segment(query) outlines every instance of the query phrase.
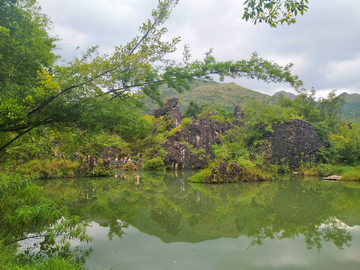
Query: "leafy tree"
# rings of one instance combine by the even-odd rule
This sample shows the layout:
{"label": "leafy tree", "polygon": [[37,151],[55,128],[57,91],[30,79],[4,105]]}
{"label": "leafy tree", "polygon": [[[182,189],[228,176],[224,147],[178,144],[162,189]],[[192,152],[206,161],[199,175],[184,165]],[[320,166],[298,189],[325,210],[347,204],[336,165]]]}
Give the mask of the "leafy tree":
{"label": "leafy tree", "polygon": [[285,23],[289,25],[296,22],[296,17],[299,12],[302,16],[308,9],[308,0],[247,0],[243,3],[245,4],[244,13],[242,19],[248,20],[252,20],[254,24],[262,23],[263,22],[271,26],[276,28],[280,22],[281,25]]}
{"label": "leafy tree", "polygon": [[63,198],[53,199],[47,198],[40,187],[36,186],[30,179],[25,179],[19,175],[6,175],[0,174],[0,224],[1,228],[0,232],[1,246],[11,246],[22,240],[29,239],[43,239],[30,248],[31,250],[38,248],[38,255],[55,256],[71,256],[69,240],[77,238],[83,241],[90,241],[91,239],[86,233],[86,223],[80,221],[79,216],[69,216],[68,208],[63,205]]}
{"label": "leafy tree", "polygon": [[202,112],[202,108],[196,103],[194,101],[190,101],[189,105],[186,110],[184,114],[184,117],[190,118],[191,117],[197,118],[197,114],[198,115]]}
{"label": "leafy tree", "polygon": [[[249,60],[217,62],[209,50],[202,61],[189,61],[187,56],[185,63],[179,63],[174,61],[164,60],[166,55],[176,50],[180,38],[174,38],[170,41],[162,41],[162,37],[168,30],[161,25],[168,19],[173,7],[177,4],[178,0],[168,0],[160,1],[157,9],[153,11],[152,18],[146,21],[140,28],[141,35],[136,37],[125,45],[116,47],[112,54],[100,55],[95,46],[84,52],[81,58],[75,58],[66,66],[53,67],[51,63],[56,57],[50,52],[53,47],[53,39],[48,38],[45,28],[49,26],[49,21],[42,17],[36,8],[35,1],[27,0],[25,7],[19,5],[25,1],[5,1],[2,9],[13,11],[9,13],[12,21],[19,14],[29,21],[29,25],[34,25],[33,29],[28,29],[28,35],[33,36],[34,40],[42,39],[44,33],[49,46],[40,53],[49,56],[32,69],[37,71],[37,75],[31,74],[25,77],[34,82],[25,86],[22,80],[11,81],[13,77],[7,77],[0,98],[0,132],[12,134],[0,135],[2,140],[0,150],[4,149],[14,141],[37,127],[58,124],[71,126],[78,124],[85,113],[89,115],[88,119],[99,119],[91,116],[91,109],[100,97],[106,96],[110,99],[131,99],[134,92],[140,90],[153,99],[161,103],[159,91],[159,86],[166,85],[180,92],[190,89],[190,83],[195,79],[212,80],[211,74],[218,74],[222,81],[225,76],[238,77],[245,77],[262,80],[266,82],[288,82],[295,88],[301,87],[302,83],[298,78],[290,74],[291,64],[283,67],[259,57],[255,52]],[[10,36],[23,46],[23,40],[21,36],[12,35],[10,27]],[[13,48],[14,52],[6,55],[17,55],[18,46]],[[190,54],[187,49],[184,54]],[[9,65],[7,60],[3,65]],[[18,26],[17,31],[23,29]],[[93,125],[98,124],[94,120]],[[36,56],[38,51],[33,52]]]}
{"label": "leafy tree", "polygon": [[303,91],[293,100],[290,99],[283,96],[282,94],[279,96],[277,101],[280,106],[284,108],[291,108],[292,111],[295,116],[301,117],[308,121],[312,122],[312,123],[320,121],[320,112],[318,107],[318,103],[316,101],[315,94],[317,93],[313,89],[310,93]]}
{"label": "leafy tree", "polygon": [[320,117],[321,115],[322,120],[327,122],[331,127],[335,127],[337,123],[339,123],[341,119],[341,108],[346,100],[344,98],[340,96],[336,96],[336,90],[333,90],[328,94],[327,98],[320,98],[319,103]]}

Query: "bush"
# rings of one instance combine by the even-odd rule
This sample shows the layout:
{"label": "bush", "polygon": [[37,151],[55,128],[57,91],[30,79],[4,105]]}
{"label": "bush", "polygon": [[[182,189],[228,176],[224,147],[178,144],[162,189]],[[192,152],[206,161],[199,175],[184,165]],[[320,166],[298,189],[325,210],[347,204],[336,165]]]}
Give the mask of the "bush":
{"label": "bush", "polygon": [[132,161],[128,161],[127,163],[123,165],[123,169],[127,171],[132,170],[136,170],[136,166]]}
{"label": "bush", "polygon": [[14,171],[23,175],[30,175],[34,173],[38,174],[40,178],[44,179],[59,178],[70,178],[75,176],[79,169],[80,163],[76,161],[64,160],[53,159],[49,160],[33,160],[29,162],[17,167]]}
{"label": "bush", "polygon": [[196,183],[200,183],[207,182],[207,178],[208,180],[211,174],[211,169],[209,168],[207,168],[202,170],[199,173],[192,175],[189,179],[190,182]]}
{"label": "bush", "polygon": [[192,124],[192,120],[189,118],[184,118],[181,123],[180,126],[181,129],[185,129],[186,128],[190,125]]}
{"label": "bush", "polygon": [[150,160],[146,161],[142,164],[142,170],[149,171],[159,171],[164,170],[165,165],[164,164],[163,159],[161,157],[157,157]]}
{"label": "bush", "polygon": [[97,166],[93,167],[93,169],[86,175],[89,176],[96,176],[94,177],[103,176],[111,176],[113,174],[113,170],[111,169],[112,170],[107,169],[105,165],[103,160],[99,160]]}
{"label": "bush", "polygon": [[360,179],[360,166],[356,167],[354,167],[344,172],[341,176],[341,180],[346,181],[359,181]]}

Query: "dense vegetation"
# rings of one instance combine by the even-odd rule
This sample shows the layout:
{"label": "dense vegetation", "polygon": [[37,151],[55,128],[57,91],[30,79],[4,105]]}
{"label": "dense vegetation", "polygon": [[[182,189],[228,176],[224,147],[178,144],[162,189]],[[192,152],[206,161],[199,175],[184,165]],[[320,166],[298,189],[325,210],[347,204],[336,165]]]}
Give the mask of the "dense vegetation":
{"label": "dense vegetation", "polygon": [[[208,101],[214,103],[210,93],[224,97],[221,92],[242,88],[231,83],[225,86],[212,83],[211,73],[219,75],[221,80],[226,76],[255,78],[267,82],[288,82],[296,89],[301,89],[302,82],[290,73],[291,65],[283,67],[261,58],[255,52],[248,60],[219,62],[208,52],[202,61],[190,61],[188,50],[184,51],[185,62],[163,61],[168,54],[174,51],[180,39],[176,38],[163,42],[162,37],[167,31],[163,24],[178,1],[170,0],[160,1],[151,18],[140,27],[140,35],[124,45],[119,45],[110,55],[100,55],[95,47],[89,49],[66,65],[56,65],[57,56],[54,52],[56,38],[51,37],[47,31],[50,25],[49,18],[41,12],[35,0],[6,0],[0,2],[0,164],[0,252],[2,267],[30,269],[82,269],[82,262],[70,248],[69,241],[75,237],[85,242],[90,240],[85,231],[86,223],[64,206],[67,198],[47,196],[34,180],[80,176],[104,176],[111,172],[111,165],[106,158],[102,158],[103,150],[116,149],[119,157],[132,156],[135,160],[144,159],[143,168],[151,170],[163,170],[166,153],[160,146],[168,137],[191,123],[191,119],[185,118],[179,128],[173,128],[169,116],[158,119],[141,113],[143,107],[141,100],[146,96],[158,104],[163,103],[159,89],[172,89],[178,93],[188,90],[199,81],[210,81]],[[249,170],[249,179],[255,178],[268,179],[271,173],[286,169],[263,164],[262,156],[255,153],[263,144],[261,137],[264,131],[271,131],[271,124],[297,117],[301,117],[315,124],[326,146],[321,153],[321,161],[330,164],[343,164],[356,165],[359,161],[359,125],[355,123],[350,130],[337,118],[341,98],[333,96],[315,103],[312,95],[302,94],[293,101],[282,97],[275,106],[250,106],[244,109],[246,126],[232,130],[225,138],[225,143],[214,149],[216,162],[234,160]],[[211,121],[222,121],[231,120],[230,114],[223,107],[197,106],[195,98],[188,112],[192,117],[205,117],[211,114]],[[16,255],[17,242],[31,238],[39,241],[23,254]],[[243,99],[263,99],[266,105],[265,97],[247,92]],[[128,164],[128,169],[137,168]]]}

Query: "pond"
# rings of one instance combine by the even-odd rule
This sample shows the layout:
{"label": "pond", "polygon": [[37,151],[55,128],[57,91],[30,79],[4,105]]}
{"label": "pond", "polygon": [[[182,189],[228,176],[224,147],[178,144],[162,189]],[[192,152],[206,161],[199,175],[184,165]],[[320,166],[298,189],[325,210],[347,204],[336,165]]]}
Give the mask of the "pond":
{"label": "pond", "polygon": [[187,180],[192,172],[151,173],[147,172],[122,174],[119,170],[115,177],[49,181],[39,182],[44,188],[47,195],[56,197],[62,195],[66,196],[71,213],[89,221],[88,233],[94,238],[91,243],[72,243],[85,250],[91,247],[92,251],[86,261],[86,266],[90,269],[256,269],[360,269],[360,184],[352,182],[327,182],[317,179],[306,179],[291,175],[284,175],[280,181],[216,185],[190,184]]}

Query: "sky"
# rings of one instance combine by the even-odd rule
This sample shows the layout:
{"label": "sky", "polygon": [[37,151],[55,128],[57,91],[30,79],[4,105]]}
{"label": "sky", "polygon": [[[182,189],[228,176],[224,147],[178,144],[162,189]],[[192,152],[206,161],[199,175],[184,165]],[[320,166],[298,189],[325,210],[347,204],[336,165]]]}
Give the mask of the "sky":
{"label": "sky", "polygon": [[[296,25],[281,25],[275,28],[262,24],[254,26],[252,22],[242,20],[244,0],[181,0],[172,12],[169,20],[165,25],[168,29],[165,39],[180,36],[182,40],[178,47],[178,51],[168,57],[172,59],[181,60],[181,52],[184,44],[188,44],[191,50],[192,60],[201,60],[209,49],[213,47],[215,59],[222,61],[248,59],[253,52],[257,52],[260,57],[282,65],[294,63],[292,72],[300,77],[309,92],[313,87],[317,92],[317,96],[325,97],[331,90],[337,90],[337,94],[346,93],[360,93],[360,15],[360,0],[309,0],[309,11],[297,18]],[[138,28],[151,14],[152,9],[157,7],[157,0],[38,0],[43,12],[49,16],[53,23],[52,35],[57,35],[61,40],[57,43],[60,48],[57,52],[63,57],[65,63],[90,46],[98,45],[101,52],[111,52],[115,46],[123,45],[139,34]],[[296,93],[289,84],[271,84],[243,78],[235,79],[229,78],[224,82],[234,82],[244,87],[270,95],[281,90]]]}

